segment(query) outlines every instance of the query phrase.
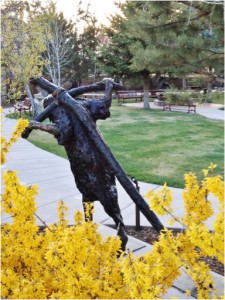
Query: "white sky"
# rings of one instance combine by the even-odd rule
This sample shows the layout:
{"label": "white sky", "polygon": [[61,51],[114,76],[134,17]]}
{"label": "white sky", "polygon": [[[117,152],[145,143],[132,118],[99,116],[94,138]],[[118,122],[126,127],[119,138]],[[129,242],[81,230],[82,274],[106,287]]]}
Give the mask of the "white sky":
{"label": "white sky", "polygon": [[[114,4],[115,0],[82,0],[82,8],[86,8],[89,2],[90,4],[90,12],[93,12],[99,23],[107,25],[109,24],[109,20],[108,22],[106,18],[115,13],[117,8]],[[65,17],[69,19],[75,17],[79,1],[80,0],[55,0],[58,10],[63,12]]]}

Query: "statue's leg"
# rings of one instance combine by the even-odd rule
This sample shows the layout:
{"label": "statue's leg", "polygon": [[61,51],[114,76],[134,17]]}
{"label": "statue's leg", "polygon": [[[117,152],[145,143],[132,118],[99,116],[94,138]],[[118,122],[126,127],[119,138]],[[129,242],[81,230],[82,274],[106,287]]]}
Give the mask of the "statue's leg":
{"label": "statue's leg", "polygon": [[121,237],[122,243],[122,250],[125,251],[126,249],[126,245],[128,241],[128,238],[125,231],[125,227],[121,213],[121,211],[118,202],[118,196],[116,186],[112,185],[110,190],[109,193],[109,197],[110,197],[109,201],[113,204],[115,214],[120,217],[121,222],[118,223],[117,220],[114,220],[116,224],[117,228],[117,234]]}
{"label": "statue's leg", "polygon": [[[93,201],[100,201],[105,211],[114,221],[116,225],[118,235],[119,235],[122,241],[122,243],[121,247],[123,251],[125,251],[128,238],[125,232],[125,228],[123,220],[120,209],[118,203],[117,190],[115,185],[114,184],[110,184],[109,182],[104,185],[100,185],[98,184],[100,183],[95,181],[90,184],[86,184],[86,190],[82,190],[82,198],[84,210],[85,213],[86,211],[85,203],[93,203]],[[85,221],[92,220],[93,220],[93,216],[91,214],[90,218],[85,217]]]}
{"label": "statue's leg", "polygon": [[104,209],[109,216],[113,219],[116,225],[117,231],[118,236],[120,236],[122,243],[121,247],[123,251],[125,251],[128,238],[125,231],[125,226],[123,220],[118,202],[118,199],[116,187],[114,185],[110,187],[110,190],[106,189],[104,194],[101,194],[100,201],[104,208]]}

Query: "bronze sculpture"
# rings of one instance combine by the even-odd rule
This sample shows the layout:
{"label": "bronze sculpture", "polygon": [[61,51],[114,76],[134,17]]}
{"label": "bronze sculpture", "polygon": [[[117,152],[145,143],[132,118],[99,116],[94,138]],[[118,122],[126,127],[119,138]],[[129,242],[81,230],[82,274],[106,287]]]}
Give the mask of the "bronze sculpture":
{"label": "bronze sculpture", "polygon": [[[59,144],[64,146],[68,156],[76,184],[83,196],[83,202],[91,202],[99,200],[103,206],[106,212],[115,222],[118,229],[118,234],[121,238],[122,242],[122,248],[124,251],[128,239],[125,232],[123,221],[118,203],[115,181],[115,176],[117,178],[139,208],[157,231],[163,230],[163,226],[158,219],[154,212],[150,210],[145,201],[135,189],[132,183],[126,175],[102,139],[96,127],[96,121],[99,119],[107,119],[110,115],[109,109],[111,105],[112,93],[113,89],[118,89],[120,86],[110,81],[101,82],[96,84],[73,89],[67,92],[63,89],[56,86],[44,79],[44,78],[31,78],[31,82],[52,94],[44,100],[45,111],[38,116],[35,121],[31,122],[29,126],[22,135],[25,139],[32,129],[39,129],[53,134],[58,141]],[[77,98],[73,99],[71,96],[76,97],[85,92],[105,89],[105,95],[103,99],[86,100]],[[54,123],[50,124],[42,124],[36,121],[42,121],[47,117]]]}

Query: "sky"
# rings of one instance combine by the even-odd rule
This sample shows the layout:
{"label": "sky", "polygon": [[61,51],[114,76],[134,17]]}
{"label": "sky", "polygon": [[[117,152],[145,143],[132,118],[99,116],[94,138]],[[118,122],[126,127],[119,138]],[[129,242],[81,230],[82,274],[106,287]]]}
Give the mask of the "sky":
{"label": "sky", "polygon": [[[86,8],[89,2],[90,4],[90,12],[94,13],[99,23],[106,25],[109,25],[109,21],[107,19],[110,15],[115,13],[117,11],[117,7],[114,5],[115,0],[81,0],[82,2],[82,8]],[[55,0],[58,10],[63,12],[65,17],[69,19],[71,18],[75,18],[76,16],[76,11],[80,0]]]}

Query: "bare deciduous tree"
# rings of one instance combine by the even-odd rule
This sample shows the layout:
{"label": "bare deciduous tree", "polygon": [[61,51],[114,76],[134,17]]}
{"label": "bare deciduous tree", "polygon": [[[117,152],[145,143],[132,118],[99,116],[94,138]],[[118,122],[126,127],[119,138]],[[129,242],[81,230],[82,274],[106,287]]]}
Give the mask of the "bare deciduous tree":
{"label": "bare deciduous tree", "polygon": [[51,79],[53,83],[59,86],[61,85],[61,74],[63,69],[70,63],[71,59],[72,49],[69,35],[67,33],[72,30],[73,25],[65,20],[61,12],[59,15],[55,14],[52,16],[50,16],[48,29],[44,37],[44,41],[46,48],[46,50],[42,57],[45,59],[45,65],[47,72]]}

